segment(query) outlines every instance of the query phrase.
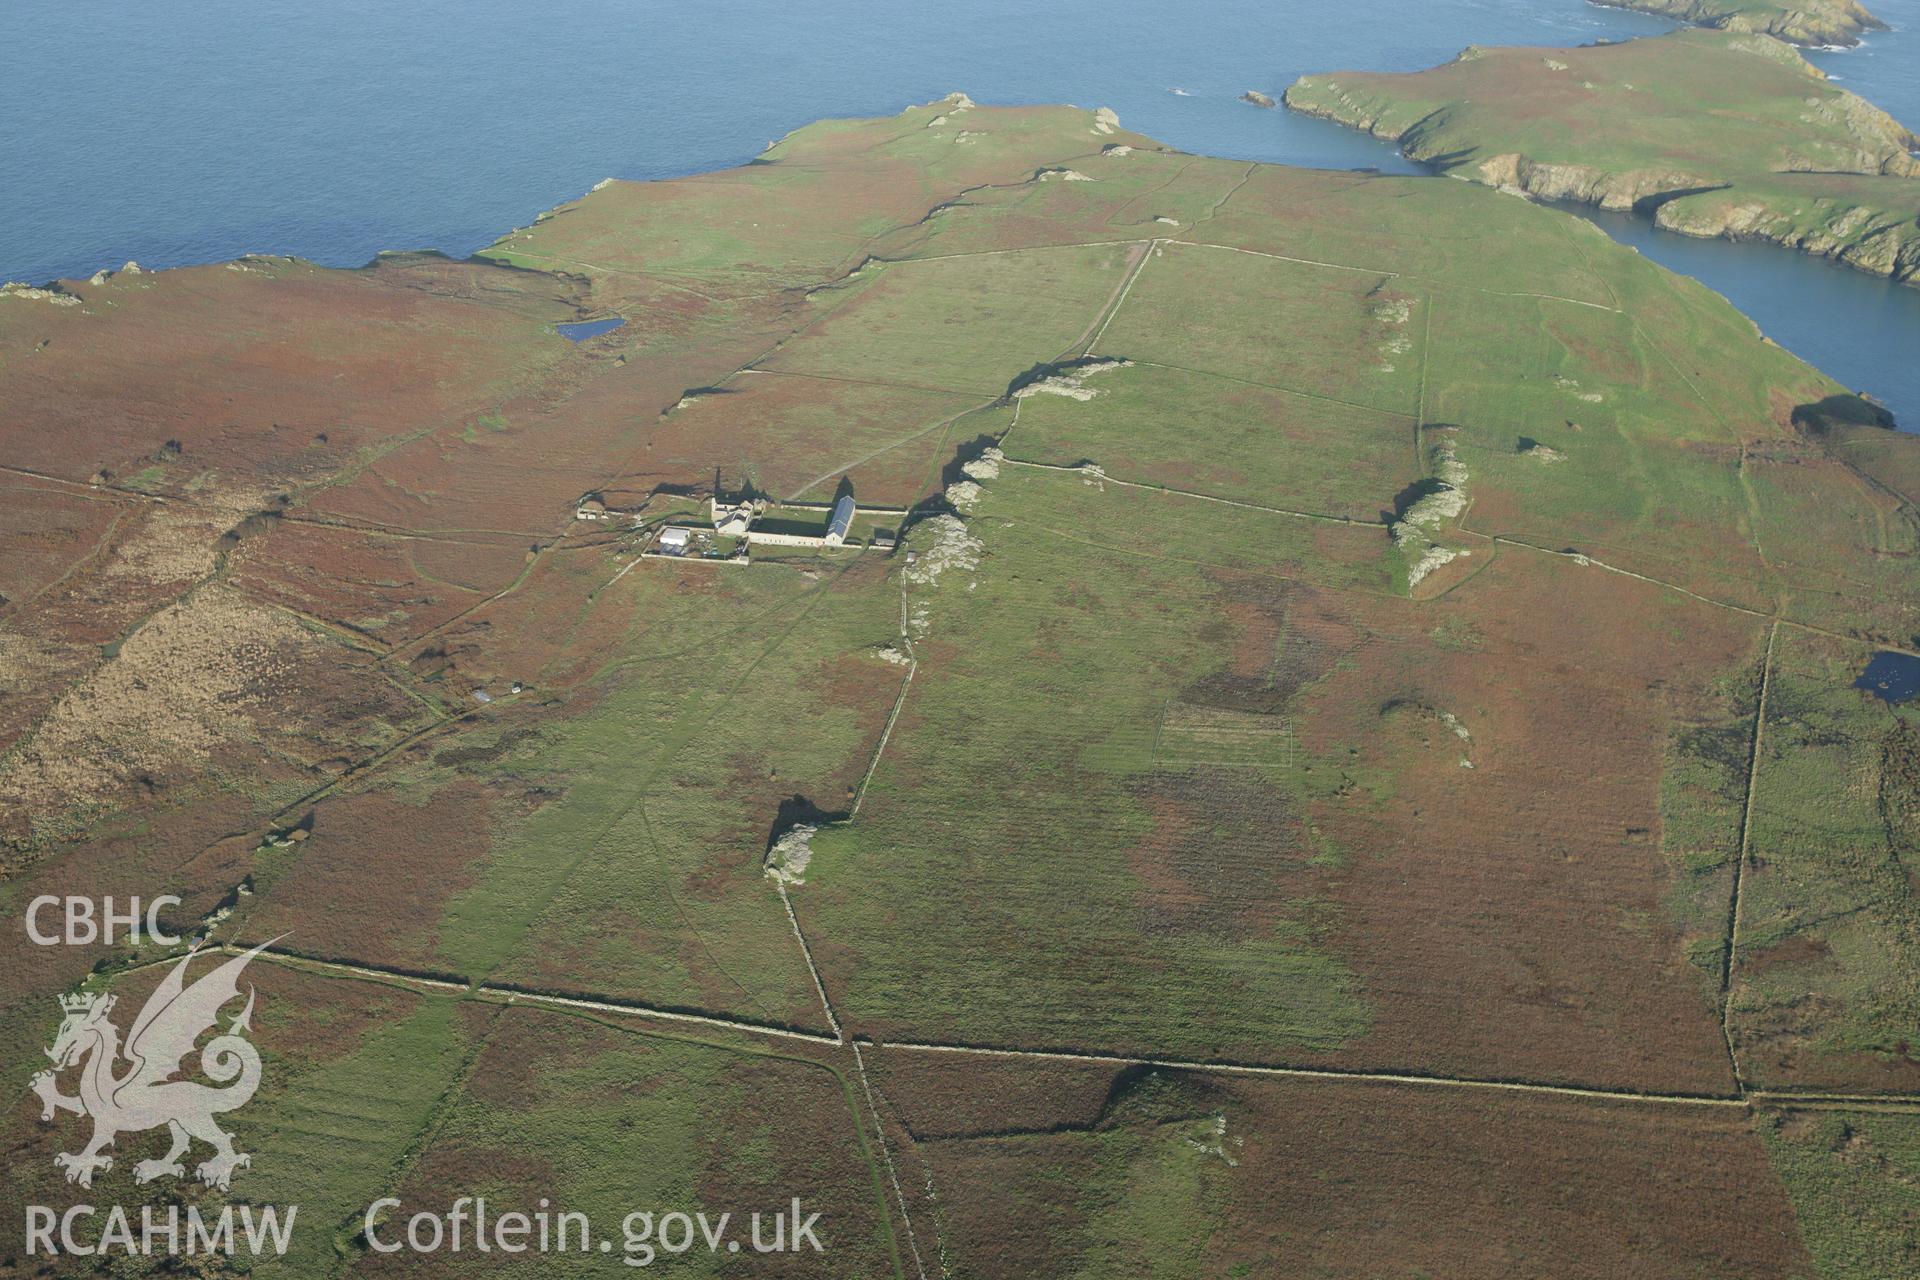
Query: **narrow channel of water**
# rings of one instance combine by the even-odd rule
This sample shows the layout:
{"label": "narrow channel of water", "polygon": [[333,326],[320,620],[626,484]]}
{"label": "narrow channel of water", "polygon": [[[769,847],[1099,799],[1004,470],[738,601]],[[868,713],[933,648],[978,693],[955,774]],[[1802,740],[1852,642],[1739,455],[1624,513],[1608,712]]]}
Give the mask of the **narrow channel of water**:
{"label": "narrow channel of water", "polygon": [[1673,271],[1692,276],[1729,299],[1770,338],[1853,389],[1871,394],[1893,412],[1902,430],[1920,431],[1920,289],[1768,244],[1696,238],[1657,229],[1647,217],[1567,205],[1571,211],[1595,223],[1614,238]]}

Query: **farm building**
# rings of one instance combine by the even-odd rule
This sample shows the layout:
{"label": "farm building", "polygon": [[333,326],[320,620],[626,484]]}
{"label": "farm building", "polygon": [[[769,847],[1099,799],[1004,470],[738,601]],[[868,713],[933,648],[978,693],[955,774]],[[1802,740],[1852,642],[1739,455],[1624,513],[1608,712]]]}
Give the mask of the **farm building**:
{"label": "farm building", "polygon": [[857,510],[851,491],[841,494],[834,507],[824,539],[825,546],[837,546],[844,543],[852,525]]}
{"label": "farm building", "polygon": [[[729,498],[717,489],[709,500],[712,524],[711,533],[724,538],[740,538],[752,545],[804,548],[833,548],[861,544],[855,539],[855,525],[862,515],[849,486],[843,482],[839,495],[831,504],[796,501],[779,502],[745,493]],[[906,516],[906,509],[869,509],[864,514]],[[673,554],[691,553],[691,546],[676,551],[663,544],[658,550]]]}
{"label": "farm building", "polygon": [[728,536],[743,536],[753,521],[760,513],[762,504],[744,498],[736,502],[724,502],[716,495],[711,501],[711,519],[716,532]]}
{"label": "farm building", "polygon": [[838,547],[845,544],[855,518],[857,509],[850,491],[843,492],[831,507],[812,503],[755,504],[752,523],[746,528],[744,535],[749,542],[757,545],[803,547]]}
{"label": "farm building", "polygon": [[683,527],[667,527],[661,531],[658,541],[658,549],[665,554],[685,554],[689,546],[691,531]]}
{"label": "farm building", "polygon": [[582,496],[575,504],[574,519],[582,521],[610,521],[637,520],[639,511],[646,505],[644,501],[634,504],[610,500],[607,494],[599,492],[591,492]]}

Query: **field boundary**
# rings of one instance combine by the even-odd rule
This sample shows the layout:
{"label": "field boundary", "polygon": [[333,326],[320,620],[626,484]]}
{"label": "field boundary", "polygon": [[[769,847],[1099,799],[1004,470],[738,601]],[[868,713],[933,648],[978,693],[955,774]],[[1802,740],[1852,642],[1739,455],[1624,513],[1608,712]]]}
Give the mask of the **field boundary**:
{"label": "field boundary", "polygon": [[1726,942],[1722,950],[1720,981],[1720,1020],[1730,1066],[1737,1085],[1745,1088],[1732,1025],[1732,980],[1737,966],[1745,867],[1750,859],[1753,816],[1768,707],[1773,656],[1780,624],[1777,618],[1768,629],[1761,670],[1761,678],[1749,747],[1748,770],[1742,805],[1740,837],[1732,871],[1727,918]]}
{"label": "field boundary", "polygon": [[1197,491],[1117,478],[1097,468],[1097,464],[1058,464],[1003,457],[999,464],[1039,470],[1095,476],[1100,484],[1136,489],[1298,519],[1372,528],[1386,528],[1380,520],[1269,506]]}
{"label": "field boundary", "polygon": [[[955,1042],[897,1040],[884,1041],[856,1034],[841,1041],[821,1034],[710,1014],[668,1009],[601,995],[562,996],[525,991],[490,983],[467,983],[422,977],[383,967],[314,959],[264,948],[259,957],[279,965],[341,980],[369,981],[407,988],[425,994],[461,996],[497,1003],[542,1006],[706,1026],[832,1048],[870,1049],[880,1053],[939,1054],[996,1059],[1079,1063],[1102,1066],[1142,1066],[1219,1075],[1401,1085],[1581,1098],[1647,1105],[1740,1108],[1762,1106],[1882,1109],[1920,1114],[1920,1094],[1841,1094],[1813,1091],[1740,1088],[1737,1093],[1721,1094],[1638,1090],[1540,1081],[1369,1069],[1202,1060],[1091,1049],[1028,1048]],[[225,954],[248,950],[238,943],[217,944]],[[172,957],[150,963],[170,963]]]}

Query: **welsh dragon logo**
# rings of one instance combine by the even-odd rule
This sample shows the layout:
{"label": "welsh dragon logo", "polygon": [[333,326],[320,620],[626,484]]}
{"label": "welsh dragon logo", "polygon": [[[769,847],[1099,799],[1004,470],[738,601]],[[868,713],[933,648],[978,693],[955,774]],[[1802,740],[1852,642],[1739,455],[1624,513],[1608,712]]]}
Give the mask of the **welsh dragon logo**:
{"label": "welsh dragon logo", "polygon": [[[47,1055],[56,1066],[33,1077],[30,1088],[43,1101],[42,1122],[51,1121],[58,1111],[86,1115],[94,1121],[93,1137],[81,1151],[54,1156],[69,1181],[91,1188],[94,1173],[112,1168],[110,1149],[118,1135],[167,1126],[172,1145],[162,1157],[137,1162],[133,1175],[140,1184],[165,1176],[185,1177],[182,1158],[195,1138],[213,1147],[213,1154],[197,1166],[196,1174],[205,1185],[227,1189],[235,1169],[250,1164],[250,1156],[235,1151],[231,1136],[217,1125],[215,1117],[243,1106],[254,1096],[261,1079],[261,1055],[242,1033],[249,1031],[255,993],[249,986],[244,1008],[199,1051],[199,1069],[220,1088],[177,1076],[201,1035],[216,1026],[221,1009],[239,996],[239,975],[262,947],[256,947],[186,985],[186,969],[198,951],[191,951],[174,966],[142,1007],[122,1045],[120,1029],[108,1018],[117,1001],[110,995],[84,994],[60,997],[64,1018]],[[58,1072],[79,1068],[77,1097],[59,1092]]]}

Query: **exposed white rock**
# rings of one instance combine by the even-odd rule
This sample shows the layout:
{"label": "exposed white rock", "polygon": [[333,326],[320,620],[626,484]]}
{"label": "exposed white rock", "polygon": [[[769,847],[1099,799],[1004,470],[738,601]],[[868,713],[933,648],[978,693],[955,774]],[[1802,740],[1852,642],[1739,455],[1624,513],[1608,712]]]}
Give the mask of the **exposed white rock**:
{"label": "exposed white rock", "polygon": [[1001,464],[1005,458],[1003,451],[996,447],[988,446],[979,457],[963,464],[962,472],[973,480],[989,480],[999,477]]}
{"label": "exposed white rock", "polygon": [[970,534],[964,521],[955,515],[942,514],[924,521],[916,530],[915,549],[918,553],[916,561],[905,570],[907,581],[921,585],[934,585],[943,574],[950,570],[969,571],[979,566],[984,544]]}
{"label": "exposed white rock", "polygon": [[1218,1157],[1230,1166],[1236,1166],[1240,1163],[1237,1157],[1229,1148],[1236,1150],[1244,1147],[1244,1139],[1237,1135],[1229,1137],[1226,1116],[1218,1114],[1207,1122],[1199,1136],[1189,1136],[1185,1140],[1189,1146],[1207,1155]]}
{"label": "exposed white rock", "polygon": [[1379,323],[1398,326],[1406,324],[1411,316],[1411,299],[1399,297],[1383,297],[1374,302],[1370,308],[1373,318]]}
{"label": "exposed white rock", "polygon": [[1472,553],[1468,551],[1437,545],[1428,532],[1456,518],[1466,509],[1469,499],[1465,486],[1469,478],[1467,469],[1458,459],[1450,441],[1442,441],[1431,450],[1437,487],[1413,503],[1390,528],[1390,536],[1407,561],[1409,587],[1414,586],[1439,567]]}
{"label": "exposed white rock", "polygon": [[1043,378],[1018,389],[1013,394],[1017,400],[1040,394],[1058,395],[1080,401],[1090,400],[1097,394],[1096,390],[1083,385],[1086,379],[1117,368],[1131,367],[1132,361],[1106,359],[1098,359],[1077,365],[1066,371]]}
{"label": "exposed white rock", "polygon": [[804,874],[812,858],[811,841],[819,829],[815,825],[799,824],[786,831],[766,854],[765,874],[781,884],[795,886],[804,884]]}
{"label": "exposed white rock", "polygon": [[972,513],[985,492],[980,485],[970,480],[962,480],[949,485],[945,491],[946,500],[957,510],[963,513]]}
{"label": "exposed white rock", "polygon": [[45,301],[57,306],[78,306],[84,301],[78,296],[55,289],[46,289],[19,282],[9,282],[0,286],[0,297],[12,297],[38,301]]}
{"label": "exposed white rock", "polygon": [[1468,553],[1436,544],[1429,543],[1419,557],[1409,565],[1408,582],[1410,588],[1416,585],[1435,570]]}

